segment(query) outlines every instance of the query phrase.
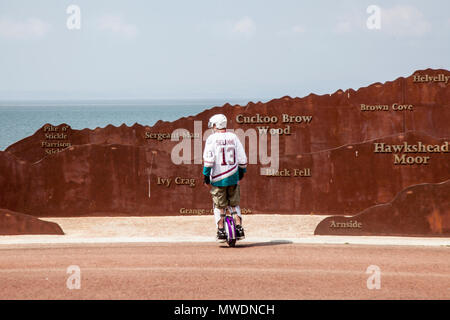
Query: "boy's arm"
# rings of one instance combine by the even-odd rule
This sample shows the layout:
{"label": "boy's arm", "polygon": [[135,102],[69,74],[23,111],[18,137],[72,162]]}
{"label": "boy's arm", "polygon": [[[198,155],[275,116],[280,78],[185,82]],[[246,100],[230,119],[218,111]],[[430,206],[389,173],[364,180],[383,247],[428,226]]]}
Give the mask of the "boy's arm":
{"label": "boy's arm", "polygon": [[207,167],[205,166],[203,167],[204,183],[206,184],[210,184],[210,179],[211,167]]}
{"label": "boy's arm", "polygon": [[208,138],[206,142],[205,149],[203,155],[203,160],[204,164],[203,171],[204,179],[204,183],[209,184],[210,184],[210,178],[211,170],[214,164],[215,157],[213,148],[213,144],[211,140],[211,139]]}

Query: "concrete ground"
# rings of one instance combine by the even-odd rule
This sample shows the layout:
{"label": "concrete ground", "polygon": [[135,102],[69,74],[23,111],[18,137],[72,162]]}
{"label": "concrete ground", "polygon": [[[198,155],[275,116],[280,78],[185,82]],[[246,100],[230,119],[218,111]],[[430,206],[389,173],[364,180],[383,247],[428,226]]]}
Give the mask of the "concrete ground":
{"label": "concrete ground", "polygon": [[[62,236],[50,235],[0,236],[0,246],[12,244],[47,243],[125,243],[148,242],[215,242],[216,229],[213,216],[210,216],[181,216],[159,217],[93,217],[71,218],[42,218],[42,219],[58,223],[66,234]],[[245,215],[243,219],[246,235],[245,241],[262,241],[283,240],[295,243],[314,244],[348,244],[403,245],[450,246],[450,238],[395,237],[353,236],[313,236],[316,225],[327,216],[304,215]]]}
{"label": "concrete ground", "polygon": [[[133,217],[45,218],[59,224],[67,234],[62,236],[0,236],[0,299],[249,299],[450,299],[450,238],[313,236],[314,228],[325,216],[248,215],[243,218],[247,237],[233,248],[215,241],[215,226],[212,216],[148,217]],[[73,288],[74,278],[70,266],[79,268],[80,289]]]}
{"label": "concrete ground", "polygon": [[[450,252],[448,248],[438,247],[301,244],[274,241],[241,243],[238,247],[231,248],[223,244],[209,243],[136,243],[114,244],[58,244],[17,248],[15,245],[0,249],[0,299],[195,299],[235,300],[243,299],[450,299]],[[79,273],[75,273],[69,266],[77,266]],[[73,275],[79,275],[79,282],[75,279]]]}

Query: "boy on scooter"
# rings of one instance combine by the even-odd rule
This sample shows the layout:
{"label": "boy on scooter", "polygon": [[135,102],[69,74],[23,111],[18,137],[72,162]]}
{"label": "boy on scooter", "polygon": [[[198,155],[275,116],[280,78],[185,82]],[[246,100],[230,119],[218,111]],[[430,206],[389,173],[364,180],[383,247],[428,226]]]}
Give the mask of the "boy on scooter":
{"label": "boy on scooter", "polygon": [[245,238],[243,226],[242,225],[242,217],[239,205],[240,199],[240,193],[239,180],[241,180],[246,172],[247,158],[245,151],[238,137],[234,133],[226,131],[227,123],[226,115],[218,114],[209,119],[208,127],[213,129],[214,133],[208,137],[203,154],[204,165],[203,172],[205,185],[212,184],[210,192],[213,200],[215,220],[218,228],[217,237],[220,240],[226,239],[226,234],[224,228],[224,218],[227,207],[231,207],[232,214],[237,213],[236,222],[237,240]]}

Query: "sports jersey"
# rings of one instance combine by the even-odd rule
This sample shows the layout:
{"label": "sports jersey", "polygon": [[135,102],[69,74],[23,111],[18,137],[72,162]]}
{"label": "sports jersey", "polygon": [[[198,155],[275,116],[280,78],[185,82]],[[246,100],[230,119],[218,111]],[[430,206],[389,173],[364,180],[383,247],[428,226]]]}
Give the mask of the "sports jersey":
{"label": "sports jersey", "polygon": [[211,184],[214,186],[222,186],[220,187],[235,185],[239,182],[239,168],[245,172],[247,161],[245,151],[238,137],[233,132],[216,132],[208,137],[205,147],[203,157],[204,162],[203,175],[210,176]]}

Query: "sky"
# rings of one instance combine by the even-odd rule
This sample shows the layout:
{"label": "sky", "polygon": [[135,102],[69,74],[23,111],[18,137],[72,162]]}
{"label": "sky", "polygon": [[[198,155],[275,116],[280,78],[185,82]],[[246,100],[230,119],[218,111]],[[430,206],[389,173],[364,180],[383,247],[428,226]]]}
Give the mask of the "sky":
{"label": "sky", "polygon": [[[262,101],[283,96],[301,97],[312,93],[321,94],[332,93],[339,89],[357,89],[375,82],[384,82],[411,75],[415,70],[429,68],[450,69],[450,0],[415,1],[347,0],[334,1],[264,0],[159,0],[0,0],[0,100],[43,99],[160,99],[245,98]],[[372,4],[380,9],[379,20],[374,20],[374,11],[367,10]],[[69,9],[74,5],[79,9],[79,15]],[[375,21],[379,21],[379,28],[373,28]]]}

